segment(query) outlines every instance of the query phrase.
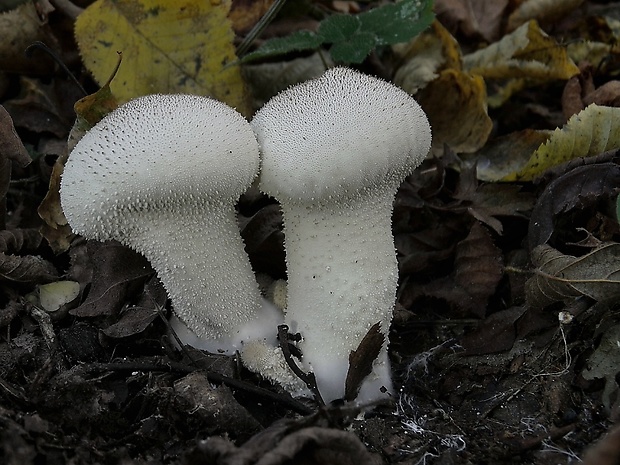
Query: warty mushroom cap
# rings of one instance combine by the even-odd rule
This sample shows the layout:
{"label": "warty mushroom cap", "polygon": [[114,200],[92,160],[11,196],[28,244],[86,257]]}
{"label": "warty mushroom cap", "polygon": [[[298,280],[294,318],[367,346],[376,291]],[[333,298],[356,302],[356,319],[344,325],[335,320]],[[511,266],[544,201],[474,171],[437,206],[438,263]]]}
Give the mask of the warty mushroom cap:
{"label": "warty mushroom cap", "polygon": [[260,189],[280,200],[324,200],[352,195],[357,191],[377,187],[398,185],[426,156],[431,140],[430,126],[422,109],[406,92],[387,82],[349,69],[340,67],[330,69],[320,77],[292,87],[275,96],[258,111],[251,123],[255,130],[263,155],[260,182]]}
{"label": "warty mushroom cap", "polygon": [[122,240],[127,234],[132,222],[141,220],[133,216],[134,212],[165,208],[170,209],[200,207],[210,203],[235,203],[257,175],[259,158],[255,136],[243,116],[223,103],[206,97],[179,94],[163,95],[157,94],[137,98],[116,109],[85,134],[75,147],[64,169],[61,188],[63,210],[73,230],[87,238],[101,240]]}

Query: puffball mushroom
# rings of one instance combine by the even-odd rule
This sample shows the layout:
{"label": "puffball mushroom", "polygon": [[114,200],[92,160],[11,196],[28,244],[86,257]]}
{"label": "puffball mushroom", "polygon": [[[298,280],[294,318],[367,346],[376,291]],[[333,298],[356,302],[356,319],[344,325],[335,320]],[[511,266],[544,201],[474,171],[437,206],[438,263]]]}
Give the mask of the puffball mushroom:
{"label": "puffball mushroom", "polygon": [[220,102],[206,97],[186,95],[149,95],[128,102],[106,116],[81,139],[68,157],[61,183],[61,205],[73,231],[87,238],[101,241],[116,240],[143,254],[151,263],[171,298],[175,313],[197,337],[202,348],[231,354],[246,340],[274,336],[282,316],[272,307],[263,307],[256,281],[239,232],[234,204],[257,176],[259,165],[259,152],[256,139],[248,122],[235,110]]}
{"label": "puffball mushroom", "polygon": [[396,293],[398,273],[391,223],[394,197],[400,184],[427,155],[431,142],[431,130],[424,112],[411,96],[388,82],[345,68],[332,68],[320,77],[292,87],[275,96],[258,111],[251,122],[262,151],[262,165],[259,181],[260,189],[280,201],[283,214],[288,281],[288,303],[284,320],[293,332],[300,332],[304,340],[299,343],[305,369],[314,372],[319,390],[326,402],[343,397],[350,353],[355,350],[373,325],[379,323],[385,340],[370,375],[363,381],[357,400],[363,402],[379,399],[392,389],[390,366],[387,351],[387,339]]}

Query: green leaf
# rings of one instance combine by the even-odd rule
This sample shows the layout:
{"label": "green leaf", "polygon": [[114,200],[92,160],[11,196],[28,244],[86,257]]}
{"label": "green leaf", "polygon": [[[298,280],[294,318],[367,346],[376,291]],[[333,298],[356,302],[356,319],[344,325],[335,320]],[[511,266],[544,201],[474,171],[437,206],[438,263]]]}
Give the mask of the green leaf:
{"label": "green leaf", "polygon": [[338,14],[327,18],[321,22],[317,31],[317,35],[321,38],[323,43],[339,43],[352,37],[356,33],[360,27],[360,22],[357,16]]}
{"label": "green leaf", "polygon": [[361,63],[370,53],[376,44],[375,37],[369,33],[365,33],[361,34],[358,34],[348,42],[338,42],[331,47],[330,52],[333,60],[337,62],[354,63]]}
{"label": "green leaf", "polygon": [[389,45],[408,41],[424,30],[432,23],[434,16],[432,12],[432,1],[422,2],[418,0],[405,0],[400,2],[383,6],[361,14],[358,16],[361,24],[361,29],[366,32],[373,32],[376,36],[376,45]]}
{"label": "green leaf", "polygon": [[310,31],[301,30],[294,33],[286,37],[271,39],[267,41],[257,50],[246,55],[240,60],[242,63],[286,54],[295,51],[309,50],[318,48],[321,44],[321,40],[317,35]]}
{"label": "green leaf", "polygon": [[396,3],[388,4],[354,16],[342,14],[338,14],[328,17],[320,23],[316,34],[309,31],[299,31],[286,37],[268,40],[258,49],[242,58],[241,63],[285,54],[294,51],[315,50],[324,45],[332,44],[330,52],[334,60],[346,64],[362,62],[375,47],[409,41],[429,26],[433,22],[432,0],[403,0]]}

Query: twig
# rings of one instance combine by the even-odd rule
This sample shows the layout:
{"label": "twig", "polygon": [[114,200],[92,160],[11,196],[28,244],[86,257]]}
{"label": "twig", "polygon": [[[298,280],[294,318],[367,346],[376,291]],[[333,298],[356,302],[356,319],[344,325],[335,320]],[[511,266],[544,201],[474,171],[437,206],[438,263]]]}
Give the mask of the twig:
{"label": "twig", "polygon": [[254,41],[271,22],[286,2],[286,0],[276,0],[269,8],[266,12],[245,37],[237,49],[237,56],[242,57],[247,51]]}
{"label": "twig", "polygon": [[312,409],[290,397],[278,394],[243,381],[228,377],[215,372],[204,370],[199,370],[184,364],[168,361],[161,361],[157,362],[95,363],[83,366],[85,372],[126,371],[132,372],[136,371],[151,372],[156,371],[190,373],[200,371],[205,374],[209,382],[218,383],[256,395],[274,402],[282,403],[292,410],[303,415],[307,415],[314,412]]}
{"label": "twig", "polygon": [[290,351],[289,340],[289,327],[286,325],[278,325],[278,337],[280,348],[281,348],[286,362],[291,369],[306,385],[315,397],[315,399],[320,406],[324,406],[325,403],[318,389],[314,372],[306,373],[299,368],[293,359]]}

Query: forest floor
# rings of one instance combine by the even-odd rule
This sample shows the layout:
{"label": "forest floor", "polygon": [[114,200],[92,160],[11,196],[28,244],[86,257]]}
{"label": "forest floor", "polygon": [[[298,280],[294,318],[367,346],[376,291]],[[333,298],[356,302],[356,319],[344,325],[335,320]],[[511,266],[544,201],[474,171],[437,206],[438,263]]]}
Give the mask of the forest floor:
{"label": "forest floor", "polygon": [[[347,404],[320,406],[312,399],[296,399],[243,368],[238,359],[175,346],[167,322],[172,307],[154,271],[143,257],[115,242],[97,243],[71,234],[58,205],[58,181],[75,117],[73,104],[85,94],[38,48],[27,59],[13,49],[0,49],[0,101],[13,119],[0,119],[0,461],[7,465],[47,464],[262,464],[569,464],[608,465],[620,463],[620,429],[614,426],[620,416],[620,313],[618,194],[620,190],[620,80],[620,2],[575,1],[567,8],[518,9],[530,2],[443,0],[434,2],[438,21],[423,34],[424,45],[377,49],[356,68],[412,89],[433,125],[433,154],[402,184],[395,201],[393,229],[401,274],[389,345],[395,389],[391,400],[370,407]],[[36,27],[20,30],[20,51],[37,40],[47,43],[90,93],[99,88],[83,64],[73,34],[75,17],[63,2],[36,1],[35,19],[25,11],[1,13],[0,35],[23,24],[25,14]],[[238,205],[242,234],[255,271],[265,280],[286,279],[281,216],[275,201],[255,192],[244,195]],[[255,88],[261,80],[279,89],[317,74],[324,62],[312,54],[288,54],[285,61],[247,65],[253,108],[275,92],[271,87]],[[317,24],[316,9],[323,15],[364,11],[374,3],[323,1],[283,10],[265,34],[280,35]],[[582,114],[538,170],[529,157],[559,127],[594,102],[602,111]],[[475,62],[472,53],[508,38],[495,60]],[[593,145],[604,137],[602,148],[556,155],[567,146]],[[416,76],[423,65],[432,68],[431,77]],[[415,62],[415,50],[428,52],[424,62]],[[238,13],[252,2],[232,2]],[[574,44],[594,44],[582,51]],[[245,12],[256,21],[261,13]],[[238,28],[237,41],[248,31]]]}

